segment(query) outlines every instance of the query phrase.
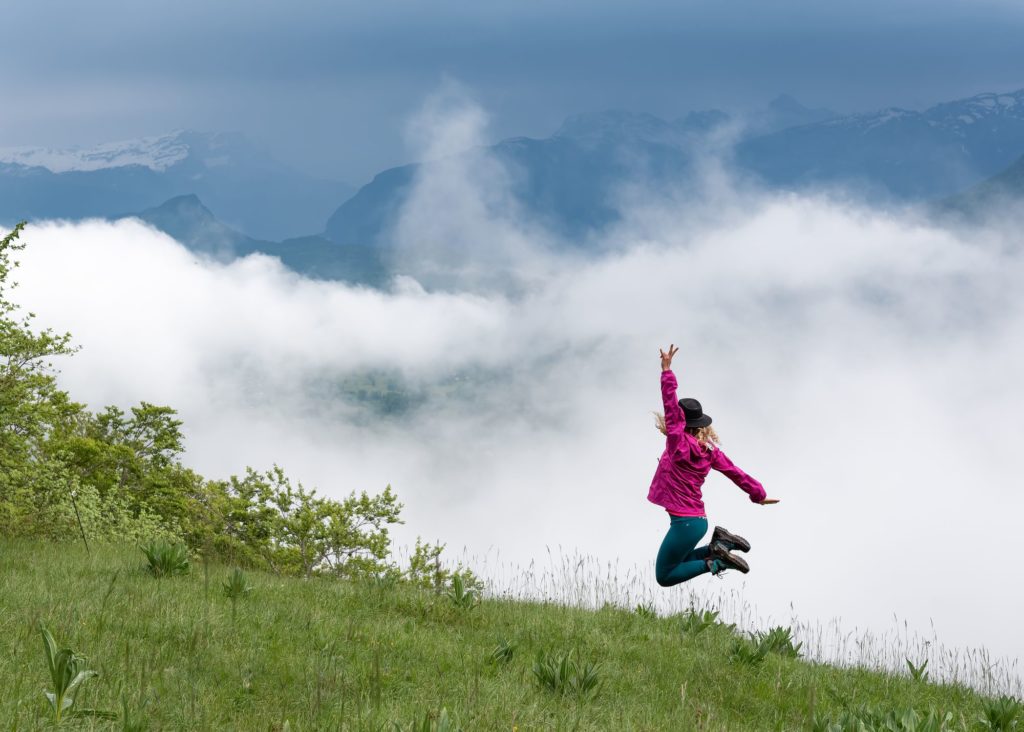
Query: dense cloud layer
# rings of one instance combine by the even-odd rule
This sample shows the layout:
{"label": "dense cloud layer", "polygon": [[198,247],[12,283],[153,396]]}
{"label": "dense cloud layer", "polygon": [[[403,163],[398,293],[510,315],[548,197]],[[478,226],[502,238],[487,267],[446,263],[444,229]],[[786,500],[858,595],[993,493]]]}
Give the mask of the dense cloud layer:
{"label": "dense cloud layer", "polygon": [[[998,234],[944,232],[913,219],[820,198],[740,194],[719,183],[699,207],[667,199],[636,207],[605,244],[606,255],[587,261],[558,254],[558,242],[518,215],[501,193],[502,175],[479,179],[455,163],[420,184],[401,224],[411,274],[385,293],[298,278],[263,256],[224,265],[198,259],[170,239],[135,222],[42,223],[28,228],[18,297],[47,324],[72,331],[83,351],[61,365],[63,385],[94,407],[144,400],[177,406],[187,426],[189,463],[211,477],[278,463],[298,479],[332,496],[392,484],[406,505],[402,544],[420,536],[523,563],[558,548],[653,569],[653,558],[667,523],[664,512],[644,500],[663,443],[650,414],[660,409],[658,348],[674,341],[683,393],[700,397],[722,435],[725,451],[783,501],[776,507],[754,506],[722,476],[710,476],[705,492],[710,519],[752,539],[751,574],[727,579],[768,615],[785,616],[791,601],[803,618],[843,617],[850,626],[884,627],[894,614],[923,629],[931,618],[942,640],[1024,656],[1024,595],[1014,563],[1016,527],[1024,506],[1016,457],[1024,398],[1024,303],[1021,252]],[[384,370],[415,390],[421,402],[400,417],[376,417],[343,395],[339,382]],[[452,129],[448,112],[422,118],[428,145]],[[454,118],[468,137],[478,134],[473,108],[457,106]],[[437,189],[460,201],[457,209],[436,206]]]}

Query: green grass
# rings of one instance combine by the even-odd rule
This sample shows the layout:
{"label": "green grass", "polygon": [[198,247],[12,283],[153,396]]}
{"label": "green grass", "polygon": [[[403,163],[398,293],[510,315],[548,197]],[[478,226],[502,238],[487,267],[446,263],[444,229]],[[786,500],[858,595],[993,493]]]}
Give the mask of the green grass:
{"label": "green grass", "polygon": [[[51,712],[43,693],[50,681],[37,623],[42,620],[60,645],[81,654],[100,675],[81,687],[76,706],[118,713],[117,721],[89,718],[71,724],[82,729],[383,730],[435,729],[423,721],[447,709],[448,730],[801,730],[866,704],[885,710],[950,711],[958,729],[980,729],[986,700],[967,688],[914,681],[909,676],[817,665],[773,651],[755,664],[736,656],[737,632],[715,621],[696,633],[693,619],[608,607],[596,611],[545,604],[489,599],[460,607],[452,597],[404,585],[289,579],[249,571],[244,578],[252,590],[237,598],[236,618],[224,589],[234,568],[194,562],[188,575],[154,578],[137,548],[94,547],[90,557],[80,546],[0,541],[0,729],[29,730],[48,728]],[[594,693],[558,693],[541,684],[534,669],[539,659],[564,658],[569,651],[581,668],[596,669],[599,683]]]}

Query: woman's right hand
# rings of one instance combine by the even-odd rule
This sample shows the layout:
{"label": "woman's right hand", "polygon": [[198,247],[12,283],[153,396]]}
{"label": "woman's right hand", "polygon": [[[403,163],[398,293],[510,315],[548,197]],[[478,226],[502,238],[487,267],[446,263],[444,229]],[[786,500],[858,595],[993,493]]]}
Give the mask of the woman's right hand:
{"label": "woman's right hand", "polygon": [[662,371],[666,371],[671,369],[672,359],[679,349],[674,346],[674,344],[670,344],[670,348],[667,354],[663,349],[659,349],[661,360]]}
{"label": "woman's right hand", "polygon": [[767,497],[758,503],[762,505],[771,505],[779,503],[779,499],[772,499]]}

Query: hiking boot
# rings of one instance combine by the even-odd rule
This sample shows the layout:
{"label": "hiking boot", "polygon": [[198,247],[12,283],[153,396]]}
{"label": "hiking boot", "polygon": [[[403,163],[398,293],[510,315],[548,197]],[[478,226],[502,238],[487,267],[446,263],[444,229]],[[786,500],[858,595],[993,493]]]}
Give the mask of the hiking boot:
{"label": "hiking boot", "polygon": [[710,545],[710,557],[705,561],[709,562],[709,567],[714,573],[714,564],[717,563],[720,567],[719,572],[725,569],[735,569],[743,573],[749,573],[749,566],[745,560],[731,553],[723,542],[717,542]]}
{"label": "hiking boot", "polygon": [[724,544],[729,551],[740,550],[738,551],[749,552],[751,547],[748,541],[743,537],[733,534],[722,527],[716,526],[713,533],[711,541],[712,544],[719,542]]}

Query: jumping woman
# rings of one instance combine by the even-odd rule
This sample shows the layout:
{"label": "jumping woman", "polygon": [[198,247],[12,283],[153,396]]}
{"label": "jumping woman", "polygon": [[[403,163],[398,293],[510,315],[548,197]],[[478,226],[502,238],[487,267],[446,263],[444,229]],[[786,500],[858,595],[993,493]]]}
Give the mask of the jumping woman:
{"label": "jumping woman", "polygon": [[733,550],[750,551],[750,543],[716,525],[710,544],[698,547],[708,528],[702,496],[701,486],[712,468],[724,474],[749,495],[751,501],[763,505],[778,503],[777,499],[769,499],[760,483],[735,466],[717,446],[719,441],[710,416],[703,413],[701,404],[696,399],[686,398],[677,401],[677,380],[671,369],[672,359],[679,350],[672,344],[668,353],[660,350],[662,371],[661,384],[665,416],[658,415],[658,428],[666,437],[666,448],[661,457],[647,499],[666,509],[670,518],[670,527],[660,547],[656,562],[656,577],[659,585],[667,587],[681,583],[708,572],[716,574],[731,568],[746,573],[750,568],[744,559],[733,554]]}

